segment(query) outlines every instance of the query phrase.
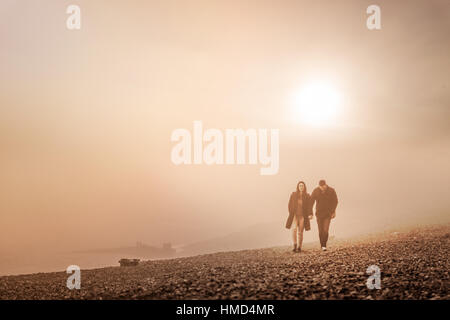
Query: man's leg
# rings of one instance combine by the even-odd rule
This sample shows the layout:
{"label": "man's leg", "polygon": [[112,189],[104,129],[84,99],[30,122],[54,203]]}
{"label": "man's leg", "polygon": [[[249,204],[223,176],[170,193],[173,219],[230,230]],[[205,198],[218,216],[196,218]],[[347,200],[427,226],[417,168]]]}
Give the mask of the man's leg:
{"label": "man's leg", "polygon": [[327,243],[329,235],[329,230],[331,219],[330,217],[326,217],[328,218],[324,218],[322,224],[323,232],[322,230],[323,239],[322,237],[323,243],[323,245],[321,246],[326,247],[327,245]]}
{"label": "man's leg", "polygon": [[322,224],[323,226],[322,218],[318,217],[316,219],[318,227],[319,237],[321,247],[323,247],[323,231]]}

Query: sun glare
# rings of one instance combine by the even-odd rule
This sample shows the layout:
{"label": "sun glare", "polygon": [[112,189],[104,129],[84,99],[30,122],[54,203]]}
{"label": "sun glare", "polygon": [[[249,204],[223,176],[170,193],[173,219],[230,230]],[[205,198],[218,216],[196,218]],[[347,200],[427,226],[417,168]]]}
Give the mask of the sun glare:
{"label": "sun glare", "polygon": [[307,125],[316,126],[324,126],[331,125],[336,122],[338,114],[340,101],[340,96],[337,90],[328,84],[322,83],[314,83],[306,86],[300,90],[296,98],[295,105],[296,113],[296,119]]}

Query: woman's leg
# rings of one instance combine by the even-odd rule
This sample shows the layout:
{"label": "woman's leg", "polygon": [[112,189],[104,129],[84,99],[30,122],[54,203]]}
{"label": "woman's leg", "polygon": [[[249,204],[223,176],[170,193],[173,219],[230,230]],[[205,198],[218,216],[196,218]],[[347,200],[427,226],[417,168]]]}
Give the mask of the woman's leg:
{"label": "woman's leg", "polygon": [[292,237],[293,241],[294,249],[296,249],[298,244],[297,236],[298,228],[298,222],[295,216],[294,217],[292,224]]}
{"label": "woman's leg", "polygon": [[301,249],[303,240],[304,221],[304,218],[303,215],[300,219],[300,221],[298,223],[298,248]]}

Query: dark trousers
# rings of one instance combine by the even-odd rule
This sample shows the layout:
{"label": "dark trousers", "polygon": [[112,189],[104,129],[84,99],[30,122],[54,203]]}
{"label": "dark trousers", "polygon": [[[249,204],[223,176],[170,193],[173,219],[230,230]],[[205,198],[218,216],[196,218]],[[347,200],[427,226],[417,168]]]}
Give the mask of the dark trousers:
{"label": "dark trousers", "polygon": [[330,227],[331,218],[329,217],[317,217],[317,222],[318,226],[319,236],[321,247],[326,247],[328,239],[329,225]]}

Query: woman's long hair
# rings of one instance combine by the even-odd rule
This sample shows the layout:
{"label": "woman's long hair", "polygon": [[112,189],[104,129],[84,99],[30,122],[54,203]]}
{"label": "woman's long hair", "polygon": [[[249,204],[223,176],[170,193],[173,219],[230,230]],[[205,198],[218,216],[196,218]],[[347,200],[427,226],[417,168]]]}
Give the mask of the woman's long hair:
{"label": "woman's long hair", "polygon": [[304,185],[304,189],[302,194],[302,198],[305,198],[307,194],[307,187],[305,182],[303,181],[299,181],[297,184],[296,190],[297,194],[298,197],[300,194],[299,185],[302,184]]}

